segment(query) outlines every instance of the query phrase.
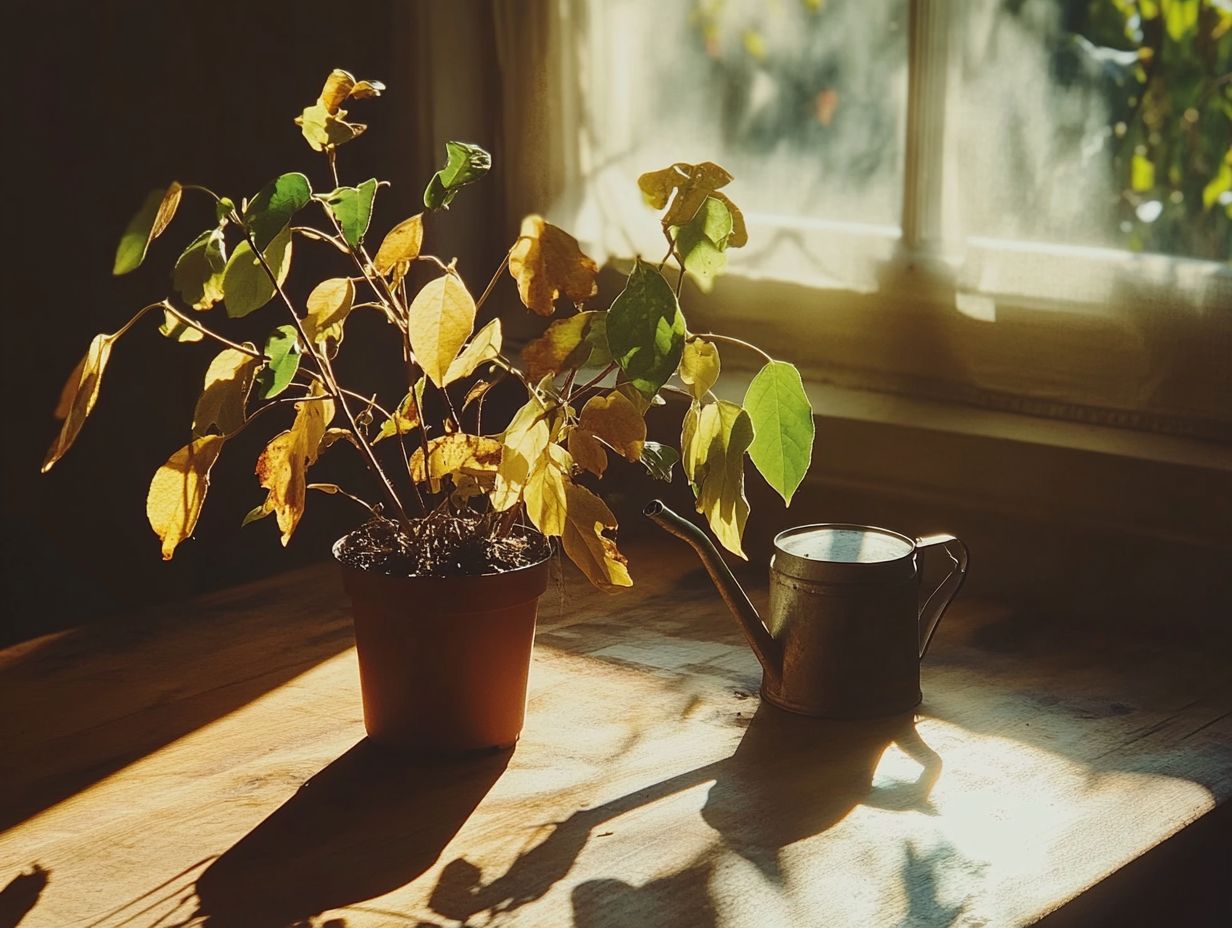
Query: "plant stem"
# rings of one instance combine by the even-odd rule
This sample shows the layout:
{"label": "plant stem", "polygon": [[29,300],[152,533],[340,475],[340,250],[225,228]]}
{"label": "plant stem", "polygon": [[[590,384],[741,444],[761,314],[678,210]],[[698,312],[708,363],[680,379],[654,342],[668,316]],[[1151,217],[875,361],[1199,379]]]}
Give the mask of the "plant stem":
{"label": "plant stem", "polygon": [[569,402],[589,389],[596,386],[617,368],[616,362],[612,362],[606,367],[596,376],[575,391],[570,392],[566,400]]}
{"label": "plant stem", "polygon": [[265,356],[262,352],[232,341],[200,324],[171,304],[167,299],[158,304],[152,304],[162,308],[190,327],[236,351],[240,352],[256,359],[265,360]]}
{"label": "plant stem", "polygon": [[757,346],[743,340],[730,336],[722,335],[714,333],[693,334],[691,337],[698,338],[727,343],[755,352],[759,355],[768,363],[774,362],[774,358]]}
{"label": "plant stem", "polygon": [[309,239],[317,240],[327,242],[331,244],[340,251],[345,253],[349,251],[344,242],[335,237],[309,226],[293,226],[292,231],[297,232]]}
{"label": "plant stem", "polygon": [[506,253],[479,299],[476,302],[476,311],[481,308],[492,292],[508,264],[512,250],[512,246]]}
{"label": "plant stem", "polygon": [[147,305],[139,310],[118,330],[111,336],[114,340],[120,338],[148,312],[156,308],[162,308],[166,301]]}

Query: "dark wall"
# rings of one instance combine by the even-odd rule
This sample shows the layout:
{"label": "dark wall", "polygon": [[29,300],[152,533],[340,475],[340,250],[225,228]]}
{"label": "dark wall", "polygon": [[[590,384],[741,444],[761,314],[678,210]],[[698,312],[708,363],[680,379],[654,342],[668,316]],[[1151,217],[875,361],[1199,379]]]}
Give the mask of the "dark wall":
{"label": "dark wall", "polygon": [[[352,116],[370,124],[369,132],[339,155],[344,184],[376,175],[394,181],[380,196],[374,234],[413,213],[426,177],[410,172],[406,153],[425,142],[415,137],[416,90],[397,78],[405,17],[394,2],[341,6],[319,1],[194,3],[132,0],[97,4],[23,3],[10,13],[7,46],[13,56],[6,96],[7,263],[2,364],[5,402],[3,506],[4,520],[2,644],[81,621],[239,581],[324,556],[329,542],[355,522],[356,513],[344,499],[317,495],[288,551],[280,549],[272,519],[240,530],[241,516],[264,497],[251,469],[265,439],[288,424],[274,415],[226,446],[197,533],[165,564],[143,512],[148,480],[168,455],[187,441],[192,409],[215,344],[173,345],[159,336],[153,313],[116,345],[96,409],[70,453],[45,477],[37,471],[59,424],[50,416],[62,383],[95,332],[116,330],[137,308],[170,294],[169,268],[184,245],[212,222],[208,203],[188,196],[168,233],[154,244],[143,268],[121,279],[110,275],[118,234],[147,191],[173,179],[204,184],[239,201],[282,171],[303,170],[320,189],[329,189],[324,159],[309,149],[290,120],[316,96],[325,75],[335,65],[389,84],[385,97],[355,105]],[[376,313],[347,330],[355,388],[397,387],[398,365]],[[302,295],[318,280],[344,270],[326,246],[297,242],[291,290]],[[272,305],[233,326],[216,309],[206,323],[260,343],[271,326],[286,322]],[[345,454],[323,463],[319,479],[359,480]]]}

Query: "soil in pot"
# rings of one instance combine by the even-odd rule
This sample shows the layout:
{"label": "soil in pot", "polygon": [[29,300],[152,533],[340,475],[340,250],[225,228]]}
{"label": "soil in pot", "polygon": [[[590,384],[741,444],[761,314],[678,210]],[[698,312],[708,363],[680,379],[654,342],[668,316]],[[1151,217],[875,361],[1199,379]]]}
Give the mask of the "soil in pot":
{"label": "soil in pot", "polygon": [[419,753],[450,754],[512,746],[520,734],[525,714],[526,688],[539,598],[546,588],[552,548],[543,536],[525,531],[494,539],[464,518],[455,520],[448,529],[425,533],[412,524],[413,535],[385,519],[374,520],[339,540],[334,547],[352,603],[366,727],[371,740],[386,746]]}

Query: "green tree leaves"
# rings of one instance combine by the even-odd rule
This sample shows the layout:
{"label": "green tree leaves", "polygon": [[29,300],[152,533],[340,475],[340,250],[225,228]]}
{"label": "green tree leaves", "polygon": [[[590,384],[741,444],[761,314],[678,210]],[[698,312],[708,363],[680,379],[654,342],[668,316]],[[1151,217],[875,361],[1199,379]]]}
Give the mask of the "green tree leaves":
{"label": "green tree leaves", "polygon": [[[276,293],[276,285],[246,241],[236,247],[224,270],[223,281],[224,298],[228,316],[235,318],[243,317],[267,304]],[[263,253],[265,263],[272,270],[279,285],[284,281],[290,268],[292,251],[292,237],[291,228],[288,224],[275,236]]]}
{"label": "green tree leaves", "polygon": [[712,288],[714,279],[727,265],[726,250],[732,236],[734,227],[731,212],[723,201],[713,196],[708,196],[689,223],[673,228],[676,251],[686,270],[705,293]]}
{"label": "green tree leaves", "polygon": [[355,250],[363,241],[371,219],[374,198],[378,187],[378,181],[374,178],[361,183],[358,187],[339,187],[328,195],[325,202],[340,226],[344,240]]}
{"label": "green tree leaves", "polygon": [[280,176],[262,188],[249,203],[244,212],[243,221],[257,249],[263,251],[287,226],[295,214],[311,201],[312,191],[307,177],[300,173],[288,173]]}
{"label": "green tree leaves", "polygon": [[194,310],[207,310],[223,298],[223,278],[226,262],[224,235],[220,227],[202,232],[177,259],[173,272],[173,286],[180,295]]}
{"label": "green tree leaves", "polygon": [[685,340],[685,322],[672,288],[657,270],[639,259],[630,274],[625,289],[614,301],[607,315],[606,332],[611,354],[629,381],[641,392],[647,395],[655,394],[676,370],[680,362]]}
{"label": "green tree leaves", "polygon": [[432,210],[447,208],[460,188],[477,180],[489,171],[491,166],[491,155],[479,146],[469,143],[449,140],[446,144],[447,156],[446,165],[435,173],[425,190],[423,201],[426,208]]}
{"label": "green tree leaves", "polygon": [[772,360],[755,376],[746,393],[744,403],[754,431],[754,437],[749,450],[750,456],[760,473],[788,504],[809,468],[815,431],[811,407],[805,394],[800,374],[792,364]]}
{"label": "green tree leaves", "polygon": [[112,275],[123,275],[137,268],[144,260],[149,244],[165,230],[178,208],[182,193],[182,186],[174,180],[167,188],[151,191],[140,209],[127,225],[117,248]]}
{"label": "green tree leaves", "polygon": [[269,399],[276,397],[285,390],[299,367],[301,354],[301,349],[298,343],[296,329],[291,325],[282,325],[273,330],[267,340],[264,350],[267,361],[266,366],[259,371],[256,378],[257,393],[260,398]]}

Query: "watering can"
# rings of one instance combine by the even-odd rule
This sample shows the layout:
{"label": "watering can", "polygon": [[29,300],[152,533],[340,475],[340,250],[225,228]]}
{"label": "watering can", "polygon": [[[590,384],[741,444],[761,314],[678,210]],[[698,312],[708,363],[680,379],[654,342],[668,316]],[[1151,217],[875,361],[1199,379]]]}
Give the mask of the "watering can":
{"label": "watering can", "polygon": [[[952,534],[937,534],[914,538],[873,526],[833,523],[799,526],[779,533],[773,541],[768,614],[764,622],[707,536],[696,526],[655,499],[643,513],[662,528],[692,546],[737,620],[763,669],[762,697],[777,707],[806,716],[846,719],[880,717],[906,712],[921,702],[920,664],[942,616],[967,575],[968,548]],[[927,597],[920,597],[920,558],[935,552],[948,554],[951,570]]]}

